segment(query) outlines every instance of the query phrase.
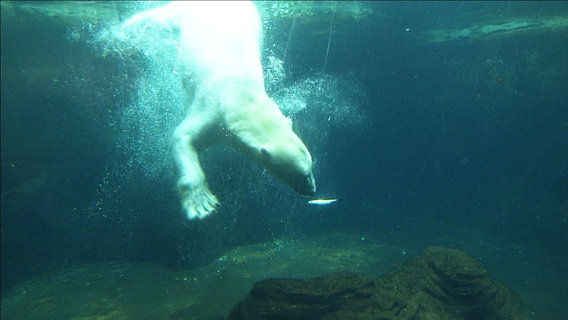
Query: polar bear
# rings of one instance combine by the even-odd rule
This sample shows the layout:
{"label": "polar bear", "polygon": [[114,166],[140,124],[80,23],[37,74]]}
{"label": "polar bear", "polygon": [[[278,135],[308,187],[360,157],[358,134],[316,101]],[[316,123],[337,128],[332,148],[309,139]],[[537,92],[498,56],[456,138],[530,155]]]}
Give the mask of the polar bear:
{"label": "polar bear", "polygon": [[173,150],[175,161],[180,173],[180,177],[177,184],[184,210],[189,219],[203,218],[215,211],[219,203],[209,188],[198,158],[199,152],[214,143],[225,142],[249,154],[274,175],[301,195],[314,195],[316,190],[312,167],[312,158],[304,143],[293,131],[291,120],[284,116],[276,104],[266,93],[260,56],[261,36],[261,21],[253,2],[233,1],[174,1],[164,6],[135,14],[122,25],[122,31],[131,30],[136,26],[144,32],[149,24],[170,28],[179,34],[178,53],[178,68],[182,78],[181,88],[187,95],[187,116],[173,133]]}

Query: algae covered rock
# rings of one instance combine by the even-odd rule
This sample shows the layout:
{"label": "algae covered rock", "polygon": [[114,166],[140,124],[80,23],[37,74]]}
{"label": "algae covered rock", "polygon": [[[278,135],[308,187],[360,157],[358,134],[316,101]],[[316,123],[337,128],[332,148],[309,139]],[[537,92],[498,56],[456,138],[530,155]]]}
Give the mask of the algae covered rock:
{"label": "algae covered rock", "polygon": [[506,286],[491,278],[479,263],[465,253],[457,250],[438,247],[432,247],[425,250],[422,255],[402,265],[395,267],[383,277],[373,280],[367,276],[350,273],[336,273],[317,278],[304,280],[296,279],[274,279],[257,282],[245,300],[236,305],[228,319],[399,319],[423,319],[454,320],[485,319],[497,320],[514,319],[526,319],[526,313],[520,301]]}
{"label": "algae covered rock", "polygon": [[306,280],[292,279],[265,280],[256,283],[246,299],[238,305],[231,314],[230,319],[319,319],[323,315],[331,315],[347,314],[351,316],[360,315],[363,320],[367,309],[371,308],[372,298],[375,288],[374,282],[366,276],[350,273],[334,273],[322,277]]}
{"label": "algae covered rock", "polygon": [[377,280],[377,300],[382,301],[395,298],[399,308],[393,307],[389,310],[382,309],[378,312],[386,319],[452,319],[526,319],[525,311],[519,299],[503,284],[491,278],[483,267],[474,259],[465,253],[457,250],[439,247],[432,247],[425,250],[421,256],[393,269],[382,278]]}

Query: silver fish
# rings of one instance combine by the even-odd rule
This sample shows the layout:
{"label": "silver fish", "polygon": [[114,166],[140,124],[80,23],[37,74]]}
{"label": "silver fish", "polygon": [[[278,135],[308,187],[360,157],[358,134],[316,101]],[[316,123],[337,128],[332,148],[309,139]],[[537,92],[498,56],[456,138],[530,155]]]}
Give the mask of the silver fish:
{"label": "silver fish", "polygon": [[322,206],[326,206],[331,204],[337,201],[339,199],[316,199],[308,201],[309,204],[313,205]]}

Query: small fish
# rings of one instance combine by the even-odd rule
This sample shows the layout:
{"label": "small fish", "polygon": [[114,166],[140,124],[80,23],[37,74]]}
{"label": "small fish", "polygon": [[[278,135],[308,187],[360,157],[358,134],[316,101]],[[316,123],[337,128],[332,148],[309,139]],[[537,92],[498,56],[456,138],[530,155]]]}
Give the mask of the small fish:
{"label": "small fish", "polygon": [[313,205],[322,206],[326,206],[331,204],[337,201],[339,199],[316,199],[308,201],[309,204]]}

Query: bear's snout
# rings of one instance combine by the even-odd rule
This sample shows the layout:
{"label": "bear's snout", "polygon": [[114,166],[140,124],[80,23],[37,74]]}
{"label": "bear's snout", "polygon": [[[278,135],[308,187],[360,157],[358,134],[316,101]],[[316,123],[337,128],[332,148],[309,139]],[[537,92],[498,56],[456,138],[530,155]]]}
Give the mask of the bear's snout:
{"label": "bear's snout", "polygon": [[309,173],[303,180],[296,188],[294,188],[296,192],[302,195],[307,196],[311,196],[315,195],[316,191],[315,179],[314,178],[312,173]]}

